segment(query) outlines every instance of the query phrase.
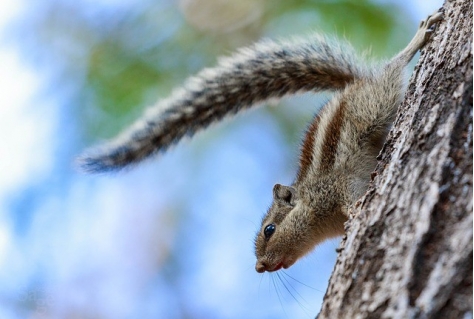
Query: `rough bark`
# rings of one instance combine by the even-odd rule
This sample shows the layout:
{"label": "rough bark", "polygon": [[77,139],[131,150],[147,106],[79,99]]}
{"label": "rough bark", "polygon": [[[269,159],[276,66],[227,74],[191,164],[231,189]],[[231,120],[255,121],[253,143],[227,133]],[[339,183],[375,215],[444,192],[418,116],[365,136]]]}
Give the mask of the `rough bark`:
{"label": "rough bark", "polygon": [[472,273],[473,269],[472,190],[472,90],[472,0],[452,0],[445,3],[445,18],[438,26],[434,36],[424,50],[412,77],[406,99],[400,108],[398,117],[380,156],[380,161],[373,175],[373,183],[364,197],[356,204],[346,225],[346,236],[341,243],[340,251],[318,319],[351,318],[472,318]]}

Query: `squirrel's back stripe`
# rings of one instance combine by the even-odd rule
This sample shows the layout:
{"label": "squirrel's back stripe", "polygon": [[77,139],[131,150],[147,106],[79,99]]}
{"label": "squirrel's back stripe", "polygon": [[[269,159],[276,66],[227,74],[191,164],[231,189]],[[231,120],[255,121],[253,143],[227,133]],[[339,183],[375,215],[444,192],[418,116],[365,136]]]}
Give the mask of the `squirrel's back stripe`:
{"label": "squirrel's back stripe", "polygon": [[312,164],[315,159],[314,156],[314,148],[316,136],[319,125],[320,120],[320,116],[316,115],[310,125],[306,133],[303,143],[301,147],[300,162],[299,169],[297,177],[297,180],[300,181],[308,174],[308,171]]}
{"label": "squirrel's back stripe", "polygon": [[321,159],[319,167],[321,172],[329,172],[334,165],[340,137],[345,118],[346,104],[345,100],[341,99],[339,102],[339,107],[338,107],[330,120],[329,124],[326,129],[324,139],[322,145]]}

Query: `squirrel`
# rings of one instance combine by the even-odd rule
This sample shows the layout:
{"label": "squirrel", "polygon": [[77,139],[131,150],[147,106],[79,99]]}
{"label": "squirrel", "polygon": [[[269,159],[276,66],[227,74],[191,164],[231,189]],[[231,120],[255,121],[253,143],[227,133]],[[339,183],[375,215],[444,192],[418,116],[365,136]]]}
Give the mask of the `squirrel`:
{"label": "squirrel", "polygon": [[266,271],[270,272],[289,267],[323,240],[344,234],[344,224],[348,217],[348,208],[365,193],[379,154],[404,94],[404,70],[417,51],[421,49],[432,32],[432,26],[442,19],[443,13],[436,12],[421,23],[417,32],[406,48],[384,64],[368,65],[359,57],[348,43],[317,35],[310,38],[287,42],[262,41],[250,47],[240,49],[235,55],[219,59],[217,67],[204,69],[195,76],[188,79],[182,87],[174,90],[171,95],[146,111],[143,117],[107,145],[85,153],[79,160],[79,164],[86,172],[100,172],[118,170],[156,154],[163,152],[186,136],[190,136],[227,116],[232,115],[268,100],[302,92],[334,91],[335,95],[312,120],[303,140],[297,176],[291,186],[276,184],[273,189],[273,201],[255,238],[256,271],[261,273]]}

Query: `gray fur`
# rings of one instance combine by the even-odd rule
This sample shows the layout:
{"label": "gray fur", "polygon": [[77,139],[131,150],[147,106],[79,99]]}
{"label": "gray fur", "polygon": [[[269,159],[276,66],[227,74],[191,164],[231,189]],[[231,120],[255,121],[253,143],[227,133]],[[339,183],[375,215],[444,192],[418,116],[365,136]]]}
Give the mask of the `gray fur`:
{"label": "gray fur", "polygon": [[186,136],[190,136],[227,116],[232,115],[270,99],[280,98],[286,95],[307,91],[340,90],[356,79],[364,76],[366,71],[348,44],[319,36],[306,39],[279,43],[267,40],[248,48],[242,49],[233,56],[220,59],[217,67],[205,69],[187,80],[183,87],[172,92],[171,96],[161,101],[146,111],[143,117],[110,143],[88,152],[78,160],[80,165],[85,171],[96,172],[118,170],[126,166],[140,161],[156,153],[165,151],[171,146]]}
{"label": "gray fur", "polygon": [[[431,26],[442,18],[442,13],[437,12],[421,23],[418,31],[408,46],[387,63],[377,66],[366,66],[348,44],[317,36],[309,39],[280,43],[265,41],[241,50],[233,56],[221,59],[216,67],[204,70],[187,80],[183,87],[175,90],[170,96],[149,109],[144,116],[113,141],[83,156],[80,161],[84,170],[94,172],[117,170],[142,160],[156,153],[165,151],[184,137],[189,136],[224,118],[268,100],[299,92],[329,90],[336,92],[334,97],[313,120],[303,141],[298,175],[291,186],[275,185],[273,203],[262,221],[262,226],[255,239],[256,267],[257,272],[272,271],[289,267],[324,239],[343,234],[348,208],[365,192],[379,152],[404,94],[404,69],[417,51],[421,48],[432,31]],[[265,231],[270,224],[272,231]]]}
{"label": "gray fur", "polygon": [[[289,267],[323,240],[343,234],[348,208],[365,192],[369,182],[371,173],[376,165],[376,159],[404,94],[404,69],[413,56],[424,44],[428,36],[433,31],[429,28],[442,17],[442,13],[436,13],[422,22],[418,31],[407,47],[387,63],[371,70],[362,76],[346,84],[324,108],[311,124],[303,144],[300,161],[300,170],[294,183],[290,186],[278,185],[271,207],[262,221],[262,226],[255,239],[255,248],[257,260],[256,267],[257,272],[273,271]],[[269,225],[273,225],[274,230],[271,236],[265,236],[265,228]]]}

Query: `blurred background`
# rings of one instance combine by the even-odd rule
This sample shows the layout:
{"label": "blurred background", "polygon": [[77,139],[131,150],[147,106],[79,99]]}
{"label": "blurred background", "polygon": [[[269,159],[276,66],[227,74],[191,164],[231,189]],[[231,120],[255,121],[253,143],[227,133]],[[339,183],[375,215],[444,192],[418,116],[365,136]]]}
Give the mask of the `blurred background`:
{"label": "blurred background", "polygon": [[327,241],[288,270],[270,274],[257,274],[254,269],[253,238],[271,201],[271,190],[275,183],[290,184],[296,174],[299,145],[307,124],[328,96],[306,94],[248,112],[214,127],[179,145],[166,154],[148,161],[130,171],[107,175],[84,175],[73,167],[74,158],[88,147],[112,137],[141,114],[147,106],[164,97],[188,76],[215,63],[217,57],[266,37],[277,38],[321,32],[344,37],[358,49],[378,58],[388,58],[405,46],[415,32],[419,21],[443,4],[441,0],[344,0],[238,0],[43,0],[39,1],[1,0],[0,10],[0,318],[313,318],[318,313],[335,260],[339,238]]}

